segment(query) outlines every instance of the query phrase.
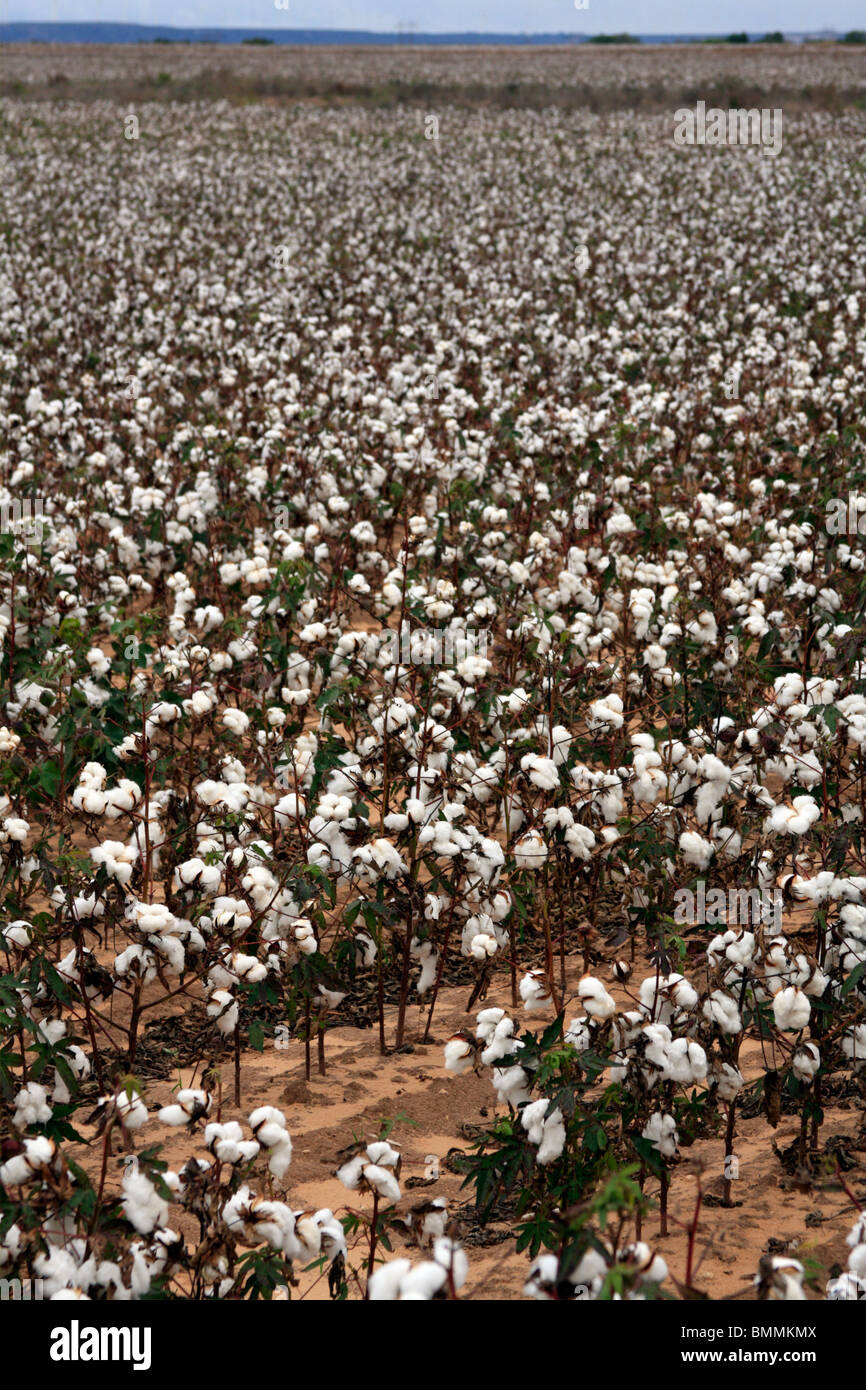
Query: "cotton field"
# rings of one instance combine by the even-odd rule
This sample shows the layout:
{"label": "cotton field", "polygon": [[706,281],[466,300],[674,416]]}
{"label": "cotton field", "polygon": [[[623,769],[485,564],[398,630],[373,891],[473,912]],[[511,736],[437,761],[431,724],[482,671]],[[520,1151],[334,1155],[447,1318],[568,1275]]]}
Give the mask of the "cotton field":
{"label": "cotton field", "polygon": [[[843,95],[864,88],[866,57],[827,48],[808,104],[777,97],[805,86],[802,54],[671,52],[516,53],[322,52],[308,72],[332,82],[424,81],[415,102],[172,95],[198,71],[199,51],[44,49],[2,53],[0,113],[0,1281],[50,1300],[858,1300],[866,1297],[866,451],[866,113]],[[736,64],[780,114],[778,146],[677,144],[674,115],[737,79]],[[454,89],[511,81],[562,87],[585,80],[671,91],[654,111],[460,100]],[[291,79],[300,60],[276,50],[238,54],[236,76]],[[121,90],[157,65],[168,78],[147,101]],[[102,61],[110,95],[91,92]]]}

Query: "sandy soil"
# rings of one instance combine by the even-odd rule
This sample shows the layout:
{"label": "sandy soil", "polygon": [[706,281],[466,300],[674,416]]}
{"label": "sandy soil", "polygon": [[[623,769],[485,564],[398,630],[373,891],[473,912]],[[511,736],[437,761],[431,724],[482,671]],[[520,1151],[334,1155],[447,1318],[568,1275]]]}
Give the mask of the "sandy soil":
{"label": "sandy soil", "polygon": [[[485,1001],[466,1014],[467,987],[442,987],[433,1026],[433,1043],[421,1044],[427,1009],[411,1004],[403,1050],[381,1057],[376,1029],[336,1025],[326,1035],[326,1076],[316,1074],[315,1051],[311,1081],[305,1080],[303,1043],[292,1040],[280,1050],[269,1039],[262,1054],[247,1049],[242,1056],[240,1109],[233,1102],[233,1066],[230,1054],[219,1062],[223,1082],[221,1118],[245,1120],[253,1106],[272,1103],[284,1111],[295,1149],[287,1183],[288,1200],[297,1209],[371,1207],[371,1198],[348,1192],[334,1176],[338,1152],[355,1140],[377,1138],[383,1120],[395,1121],[391,1137],[403,1150],[401,1211],[437,1196],[447,1197],[450,1212],[460,1220],[471,1266],[465,1297],[505,1300],[520,1298],[530,1260],[516,1253],[508,1222],[500,1218],[479,1231],[468,1190],[461,1190],[462,1176],[448,1168],[448,1152],[470,1148],[473,1127],[490,1121],[497,1114],[493,1089],[486,1074],[454,1076],[444,1070],[443,1043],[455,1030],[472,1026],[476,1009],[497,1004],[510,1010],[509,979],[505,971],[494,977]],[[797,1140],[798,1118],[784,1115],[775,1131],[762,1115],[738,1119],[735,1149],[740,1164],[732,1208],[722,1206],[723,1133],[685,1149],[673,1173],[669,1199],[670,1233],[660,1240],[658,1210],[652,1212],[642,1234],[664,1255],[675,1278],[685,1280],[687,1228],[694,1214],[699,1171],[704,1195],[696,1243],[698,1253],[693,1283],[711,1298],[754,1297],[752,1282],[761,1253],[795,1253],[822,1266],[822,1285],[833,1264],[846,1262],[845,1236],[853,1219],[851,1201],[828,1177],[809,1184],[787,1173],[778,1155]],[[851,1192],[866,1201],[866,1163],[854,1146],[861,1116],[856,1099],[827,1106],[820,1140],[840,1138],[857,1165],[845,1176]],[[168,1164],[180,1166],[194,1149],[184,1131],[148,1126],[145,1142],[162,1141]],[[173,1079],[148,1082],[149,1105],[168,1103],[177,1085],[200,1084],[200,1072],[183,1067]],[[299,1292],[304,1298],[328,1298],[326,1282],[320,1275],[304,1275]],[[521,1027],[538,1028],[553,1015],[518,1011]],[[760,1054],[751,1059],[744,1049],[742,1064],[747,1078],[760,1073]],[[569,962],[568,991],[573,991],[583,969],[576,958]],[[396,1005],[386,1008],[388,1039],[395,1037]],[[87,1151],[86,1167],[96,1167],[99,1144]],[[439,1160],[439,1176],[430,1182],[431,1158]],[[645,1190],[654,1198],[659,1186],[653,1179]]]}

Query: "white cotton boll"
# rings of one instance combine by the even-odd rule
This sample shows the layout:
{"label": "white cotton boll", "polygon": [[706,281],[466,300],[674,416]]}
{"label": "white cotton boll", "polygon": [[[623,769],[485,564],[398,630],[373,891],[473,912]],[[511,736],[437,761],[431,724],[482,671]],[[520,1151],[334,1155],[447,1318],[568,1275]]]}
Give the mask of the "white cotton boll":
{"label": "white cotton boll", "polygon": [[866,1212],[860,1212],[846,1238],[846,1243],[849,1247],[853,1248],[860,1244],[866,1243]]}
{"label": "white cotton boll", "polygon": [[667,1056],[667,1075],[670,1080],[683,1085],[692,1085],[707,1076],[707,1058],[704,1049],[697,1043],[685,1038],[676,1038],[671,1042]]}
{"label": "white cotton boll", "polygon": [[792,807],[778,806],[772,811],[767,821],[767,829],[798,836],[806,833],[810,827],[821,815],[820,807],[811,796],[803,795],[794,798]]}
{"label": "white cotton boll", "polygon": [[479,933],[472,938],[469,948],[470,955],[477,960],[485,960],[493,956],[497,949],[497,943],[494,937],[485,933]]}
{"label": "white cotton boll", "polygon": [[400,1301],[430,1301],[442,1289],[447,1279],[447,1271],[435,1261],[423,1261],[410,1270],[400,1281],[398,1297]]}
{"label": "white cotton boll", "polygon": [[177,1126],[194,1123],[210,1112],[212,1101],[210,1095],[202,1090],[190,1089],[180,1089],[176,1095],[176,1103],[162,1108],[158,1112],[158,1118],[161,1123],[171,1126]]}
{"label": "white cotton boll", "polygon": [[249,717],[239,709],[228,706],[223,712],[221,719],[223,726],[231,733],[241,736],[246,733],[249,726]]}
{"label": "white cotton boll", "polygon": [[318,943],[312,925],[305,919],[300,919],[294,929],[293,936],[296,947],[305,955],[312,955],[318,950]]}
{"label": "white cotton boll", "polygon": [[642,1131],[642,1137],[648,1140],[663,1158],[671,1159],[676,1156],[678,1145],[678,1135],[673,1115],[655,1112],[649,1119]]}
{"label": "white cotton boll", "polygon": [[31,924],[22,919],[9,923],[5,928],[0,926],[0,941],[7,950],[12,946],[24,949],[30,944],[32,931]]}
{"label": "white cotton boll", "polygon": [[260,1147],[257,1141],[243,1141],[243,1132],[239,1123],[232,1121],[224,1124],[212,1123],[205,1126],[204,1141],[205,1145],[219,1161],[233,1165],[242,1162],[249,1162],[258,1155]]}
{"label": "white cotton boll", "polygon": [[233,1034],[237,1025],[239,1014],[239,1006],[230,993],[224,989],[217,989],[212,993],[207,1006],[207,1015],[215,1020],[218,1031],[224,1036],[229,1036]]}
{"label": "white cotton boll", "polygon": [[527,1076],[520,1064],[505,1068],[494,1068],[491,1079],[497,1094],[498,1101],[517,1109],[522,1102],[530,1100],[530,1095]]}
{"label": "white cotton boll", "polygon": [[542,867],[548,857],[548,849],[543,837],[536,831],[528,831],[514,846],[514,855],[516,866],[520,869],[537,869]]}
{"label": "white cotton boll", "polygon": [[842,1036],[841,1043],[843,1052],[852,1063],[855,1071],[859,1072],[866,1067],[866,1024],[859,1024],[850,1029]]}
{"label": "white cotton boll", "polygon": [[217,893],[222,879],[222,868],[218,865],[208,865],[200,857],[193,857],[178,865],[175,871],[175,888],[178,884],[184,887],[194,887],[206,893]]}
{"label": "white cotton boll", "polygon": [[553,1254],[543,1254],[535,1258],[530,1267],[529,1275],[522,1291],[524,1296],[540,1301],[553,1299],[559,1276],[559,1262],[557,1256]]}
{"label": "white cotton boll", "polygon": [[798,1031],[809,1023],[811,1008],[808,997],[799,987],[789,986],[776,993],[773,1000],[773,1008],[776,1026],[785,1031]]}
{"label": "white cotton boll", "polygon": [[150,984],[151,980],[156,980],[156,961],[152,952],[137,944],[127,948],[114,958],[114,972],[119,980],[125,980],[127,975],[142,980],[142,984]]}
{"label": "white cotton boll", "polygon": [[733,1101],[745,1085],[744,1078],[738,1069],[727,1063],[715,1062],[711,1071],[711,1078],[716,1086],[718,1095],[722,1101],[727,1102]]}
{"label": "white cotton boll", "polygon": [[485,1042],[492,1037],[498,1025],[506,1016],[503,1008],[494,1007],[480,1011],[476,1017],[476,1037],[479,1042]]}
{"label": "white cotton boll", "polygon": [[536,1157],[539,1165],[545,1166],[560,1157],[564,1148],[566,1133],[564,1120],[561,1110],[557,1107],[546,1117],[549,1103],[545,1098],[524,1107],[521,1113],[522,1124],[531,1142],[539,1148]]}
{"label": "white cotton boll", "polygon": [[166,1224],[169,1211],[169,1203],[162,1198],[146,1175],[136,1169],[128,1170],[121,1183],[123,1195],[122,1204],[126,1217],[140,1234],[148,1234],[158,1227]]}
{"label": "white cotton boll", "polygon": [[362,932],[356,935],[353,942],[356,958],[359,965],[365,968],[371,967],[375,962],[377,951],[376,943],[369,934]]}
{"label": "white cotton boll", "polygon": [[557,764],[551,758],[541,757],[531,753],[522,757],[520,765],[521,769],[527,776],[533,785],[544,791],[551,791],[557,788],[559,784],[559,776]]}
{"label": "white cotton boll", "polygon": [[828,1301],[859,1301],[866,1298],[866,1281],[850,1273],[842,1273],[834,1279],[830,1279],[826,1285],[826,1297]]}
{"label": "white cotton boll", "polygon": [[564,836],[565,843],[572,857],[586,863],[591,859],[596,843],[596,837],[592,830],[588,827],[578,823],[566,828]]}
{"label": "white cotton boll", "polygon": [[336,1176],[342,1184],[350,1190],[358,1190],[367,1158],[364,1154],[354,1156],[337,1169]]}
{"label": "white cotton boll", "polygon": [[417,938],[413,940],[413,954],[421,961],[421,971],[416,987],[418,994],[423,995],[431,988],[435,981],[439,962],[439,955],[432,942],[428,940],[418,943]]}
{"label": "white cotton boll", "polygon": [[702,1010],[704,1018],[719,1029],[722,1033],[733,1035],[742,1030],[742,1022],[737,1004],[731,995],[717,989],[713,991],[705,1002]]}
{"label": "white cotton boll", "polygon": [[848,1267],[849,1271],[860,1279],[866,1279],[866,1243],[862,1243],[852,1247],[848,1260]]}
{"label": "white cotton boll", "polygon": [[715,851],[712,844],[693,831],[682,832],[679,838],[679,847],[687,864],[693,865],[702,870],[707,868],[713,859]]}
{"label": "white cotton boll", "polygon": [[41,1176],[41,1169],[52,1164],[56,1153],[55,1143],[42,1135],[32,1139],[25,1139],[23,1152],[15,1155],[0,1167],[0,1181],[5,1187],[21,1185]]}
{"label": "white cotton boll", "polygon": [[523,976],[519,985],[519,992],[527,1012],[537,1011],[546,1008],[552,1001],[549,987],[543,970],[532,970]]}
{"label": "white cotton boll", "polygon": [[306,804],[304,798],[294,793],[288,793],[277,802],[275,808],[275,815],[277,823],[281,826],[287,826],[291,823],[304,819],[306,815]]}
{"label": "white cotton boll", "polygon": [[445,1068],[456,1075],[461,1074],[470,1069],[473,1064],[475,1056],[475,1048],[472,1041],[462,1035],[458,1034],[447,1041],[444,1048]]}
{"label": "white cotton boll", "polygon": [[481,1060],[483,1064],[492,1066],[497,1062],[521,1050],[525,1044],[514,1038],[514,1021],[504,1016],[487,1039],[487,1044],[481,1054]]}
{"label": "white cotton boll", "polygon": [[820,1052],[816,1044],[809,1042],[804,1042],[797,1047],[792,1056],[792,1070],[797,1079],[806,1082],[811,1081],[817,1073],[821,1063]]}
{"label": "white cotton boll", "polygon": [[399,1164],[401,1156],[399,1150],[384,1140],[370,1142],[365,1149],[371,1163],[388,1167],[395,1167]]}
{"label": "white cotton boll", "polygon": [[233,952],[229,959],[232,977],[250,983],[257,983],[265,979],[268,973],[267,966],[256,957],[237,952]]}
{"label": "white cotton boll", "polygon": [[611,1017],[616,1010],[616,1004],[612,997],[606,990],[601,981],[591,976],[584,976],[580,981],[578,987],[578,994],[588,1015],[595,1020],[603,1021]]}
{"label": "white cotton boll", "polygon": [[370,1189],[389,1202],[395,1202],[400,1199],[401,1193],[399,1185],[393,1174],[385,1168],[376,1164],[368,1164],[364,1167],[363,1175]]}
{"label": "white cotton boll", "polygon": [[408,1259],[403,1258],[389,1261],[373,1272],[368,1280],[367,1295],[369,1301],[397,1301],[402,1280],[411,1272],[412,1266]]}
{"label": "white cotton boll", "polygon": [[755,937],[753,933],[735,929],[731,929],[714,937],[707,947],[707,956],[711,965],[716,966],[723,957],[734,964],[741,965],[747,964],[754,958],[755,948]]}
{"label": "white cotton boll", "polygon": [[468,1275],[468,1259],[462,1247],[448,1236],[441,1235],[434,1240],[433,1251],[434,1259],[446,1272],[450,1271],[451,1279],[456,1290],[462,1289]]}
{"label": "white cotton boll", "polygon": [[125,1090],[115,1097],[100,1097],[100,1104],[113,1105],[124,1127],[130,1131],[134,1131],[142,1127],[148,1121],[148,1111],[139,1093],[132,1090],[128,1092]]}
{"label": "white cotton boll", "polygon": [[591,703],[589,711],[589,723],[590,727],[608,726],[614,729],[621,729],[624,723],[623,712],[623,705],[621,697],[615,694],[609,694],[601,699]]}
{"label": "white cotton boll", "polygon": [[592,1034],[590,1030],[589,1021],[586,1017],[573,1019],[564,1033],[564,1041],[573,1047],[580,1054],[590,1049],[592,1042]]}
{"label": "white cotton boll", "polygon": [[807,1296],[802,1286],[804,1268],[800,1262],[787,1256],[764,1257],[761,1262],[762,1270],[766,1261],[769,1265],[769,1275],[759,1273],[754,1280],[756,1285],[764,1284],[768,1286],[768,1296],[771,1301],[806,1301]]}
{"label": "white cotton boll", "polygon": [[48,1094],[46,1088],[36,1082],[28,1082],[15,1096],[15,1110],[12,1121],[15,1128],[21,1130],[28,1126],[49,1122],[52,1118],[52,1109],[48,1101]]}

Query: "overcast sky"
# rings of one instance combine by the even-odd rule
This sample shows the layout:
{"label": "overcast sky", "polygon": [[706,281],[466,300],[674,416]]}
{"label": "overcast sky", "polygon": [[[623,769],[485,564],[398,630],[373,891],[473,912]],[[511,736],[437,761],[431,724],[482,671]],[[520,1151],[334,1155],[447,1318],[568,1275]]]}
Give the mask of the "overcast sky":
{"label": "overcast sky", "polygon": [[399,22],[412,22],[420,31],[545,32],[726,33],[735,30],[764,31],[779,28],[790,32],[864,27],[864,0],[830,0],[818,7],[809,0],[724,0],[719,6],[698,6],[681,0],[589,0],[588,9],[576,10],[574,0],[289,0],[289,10],[276,9],[276,0],[0,0],[0,16],[12,21],[106,20],[186,26],[320,28],[337,28],[394,31]]}

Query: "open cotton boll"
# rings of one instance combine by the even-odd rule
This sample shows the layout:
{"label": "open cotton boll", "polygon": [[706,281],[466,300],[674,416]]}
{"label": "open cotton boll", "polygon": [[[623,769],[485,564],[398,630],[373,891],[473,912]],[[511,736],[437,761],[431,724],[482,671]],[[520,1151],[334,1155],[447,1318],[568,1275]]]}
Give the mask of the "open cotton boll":
{"label": "open cotton boll", "polygon": [[191,1125],[210,1113],[212,1097],[202,1090],[183,1089],[176,1093],[176,1103],[161,1108],[157,1115],[161,1123],[171,1126]]}
{"label": "open cotton boll", "polygon": [[522,1066],[516,1064],[507,1068],[494,1067],[491,1078],[499,1103],[504,1103],[515,1109],[524,1101],[529,1101],[530,1095],[527,1074]]}
{"label": "open cotton boll", "polygon": [[344,1186],[353,1191],[358,1190],[363,1175],[363,1171],[367,1160],[363,1153],[354,1156],[337,1169],[336,1176]]}
{"label": "open cotton boll", "polygon": [[615,729],[621,729],[624,723],[623,712],[623,702],[619,695],[612,693],[590,704],[588,722],[590,728],[598,728],[606,726]]}
{"label": "open cotton boll", "polygon": [[788,1256],[775,1256],[763,1255],[759,1264],[759,1273],[755,1276],[754,1283],[765,1297],[772,1301],[806,1301],[807,1296],[802,1286],[804,1267],[800,1262]]}
{"label": "open cotton boll", "polygon": [[447,1282],[447,1271],[435,1261],[423,1261],[412,1268],[400,1281],[398,1295],[399,1301],[431,1301]]}
{"label": "open cotton boll", "polygon": [[253,1160],[259,1154],[260,1146],[256,1140],[244,1141],[242,1126],[234,1120],[222,1124],[214,1122],[207,1125],[204,1132],[205,1147],[221,1162],[225,1162],[232,1165]]}
{"label": "open cotton boll", "polygon": [[487,960],[495,954],[498,948],[495,938],[487,933],[478,933],[472,939],[469,946],[469,953],[475,960]]}
{"label": "open cotton boll", "polygon": [[792,806],[776,806],[768,818],[766,824],[768,830],[800,836],[806,833],[814,822],[821,817],[821,809],[811,796],[803,795],[794,798]]}
{"label": "open cotton boll", "polygon": [[480,1011],[476,1016],[476,1039],[482,1043],[488,1041],[494,1034],[498,1026],[506,1016],[504,1008],[492,1007]]}
{"label": "open cotton boll", "polygon": [[798,1031],[808,1024],[811,1011],[809,1000],[805,993],[798,986],[790,986],[777,992],[773,999],[773,1009],[776,1026],[785,1031]]}
{"label": "open cotton boll", "polygon": [[549,985],[543,970],[537,969],[526,973],[521,980],[519,986],[519,992],[527,1012],[537,1011],[548,1007],[552,1002]]}
{"label": "open cotton boll", "polygon": [[587,1051],[593,1042],[588,1019],[584,1017],[572,1019],[564,1034],[564,1041],[572,1046],[579,1053]]}
{"label": "open cotton boll", "polygon": [[396,1301],[399,1297],[399,1292],[402,1281],[412,1270],[411,1260],[400,1258],[386,1263],[372,1273],[367,1283],[367,1297],[369,1301]]}
{"label": "open cotton boll", "polygon": [[6,951],[11,947],[26,948],[30,943],[33,928],[31,924],[23,919],[10,922],[6,927],[0,927],[0,942]]}
{"label": "open cotton boll", "polygon": [[531,1143],[538,1147],[536,1158],[539,1165],[545,1166],[560,1157],[564,1149],[566,1134],[564,1119],[561,1110],[557,1107],[547,1115],[549,1103],[546,1098],[526,1105],[521,1112],[521,1121]]}
{"label": "open cotton boll", "polygon": [[229,1036],[233,1034],[237,1025],[239,1014],[239,1006],[230,993],[224,989],[217,989],[211,994],[207,1007],[207,1015],[215,1020],[218,1031],[224,1036]]}
{"label": "open cotton boll", "polygon": [[165,1225],[169,1211],[169,1203],[162,1198],[146,1174],[139,1171],[136,1164],[128,1170],[122,1180],[122,1204],[125,1216],[140,1234],[148,1234],[159,1226]]}
{"label": "open cotton boll", "polygon": [[306,815],[306,805],[304,798],[294,793],[288,793],[279,800],[274,809],[277,823],[281,826],[285,826],[303,819]]}
{"label": "open cotton boll", "polygon": [[529,831],[518,840],[513,850],[516,866],[520,869],[537,869],[542,867],[548,858],[548,848],[542,836],[536,831]]}
{"label": "open cotton boll", "polygon": [[389,1167],[398,1167],[401,1161],[401,1154],[399,1150],[384,1140],[371,1142],[366,1148],[366,1153],[371,1163]]}
{"label": "open cotton boll", "polygon": [[222,714],[221,721],[224,727],[231,733],[241,736],[246,733],[249,726],[249,717],[240,709],[233,707],[226,707]]}
{"label": "open cotton boll", "polygon": [[686,863],[703,870],[709,867],[715,854],[715,849],[712,843],[702,838],[696,831],[684,831],[679,838],[679,848],[683,855]]}
{"label": "open cotton boll", "polygon": [[265,1242],[291,1260],[299,1258],[301,1246],[295,1235],[295,1215],[285,1203],[251,1196],[249,1186],[243,1185],[223,1209],[223,1220],[234,1236],[245,1244],[254,1246]]}
{"label": "open cotton boll", "polygon": [[856,1072],[863,1070],[866,1065],[866,1024],[859,1024],[845,1031],[842,1037],[841,1044],[844,1055],[850,1060]]}
{"label": "open cotton boll", "polygon": [[557,788],[559,784],[559,774],[557,764],[553,759],[529,753],[522,758],[520,764],[521,769],[533,785],[544,791],[551,791]]}
{"label": "open cotton boll", "polygon": [[616,1012],[616,1004],[612,997],[606,990],[601,981],[591,976],[584,976],[580,981],[578,987],[578,995],[584,1005],[587,1015],[598,1021],[603,1021],[611,1017]]}
{"label": "open cotton boll", "polygon": [[38,1083],[31,1081],[21,1088],[15,1096],[15,1110],[11,1121],[16,1129],[22,1130],[31,1125],[51,1122],[53,1112],[48,1100],[48,1094],[46,1088]]}
{"label": "open cotton boll", "polygon": [[733,1101],[745,1085],[745,1081],[739,1070],[728,1063],[720,1062],[715,1062],[711,1069],[710,1076],[717,1089],[718,1096],[722,1101],[727,1102]]}
{"label": "open cotton boll", "polygon": [[828,1301],[858,1301],[866,1299],[866,1281],[851,1273],[843,1273],[838,1276],[829,1280],[826,1285],[825,1292]]}
{"label": "open cotton boll", "polygon": [[128,884],[132,877],[135,866],[139,861],[139,853],[136,845],[126,845],[121,842],[109,840],[90,850],[91,858],[94,864],[104,866],[108,876],[122,885]]}
{"label": "open cotton boll", "polygon": [[463,1287],[468,1276],[468,1257],[457,1241],[443,1235],[435,1238],[433,1248],[433,1255],[436,1262],[449,1273],[455,1289],[458,1290]]}
{"label": "open cotton boll", "polygon": [[460,1033],[455,1035],[446,1042],[444,1049],[445,1068],[456,1075],[462,1074],[473,1066],[476,1053],[475,1040],[465,1033]]}
{"label": "open cotton boll", "polygon": [[435,982],[439,959],[439,954],[430,940],[419,941],[418,937],[413,937],[410,949],[412,957],[421,962],[421,971],[416,986],[419,995],[426,994]]}
{"label": "open cotton boll", "polygon": [[371,1190],[388,1201],[395,1202],[400,1199],[401,1191],[398,1183],[392,1172],[378,1164],[367,1164],[362,1171],[364,1179]]}
{"label": "open cotton boll", "polygon": [[178,865],[175,870],[175,879],[174,886],[176,892],[180,886],[194,888],[208,894],[217,894],[222,878],[222,868],[218,865],[208,865],[200,858],[195,856]]}
{"label": "open cotton boll", "polygon": [[675,1121],[672,1115],[656,1111],[649,1119],[642,1130],[642,1137],[648,1140],[663,1158],[671,1159],[676,1156],[678,1145],[678,1135]]}
{"label": "open cotton boll", "polygon": [[686,1038],[675,1038],[667,1049],[667,1078],[680,1085],[693,1085],[707,1076],[707,1058],[704,1049],[697,1043]]}
{"label": "open cotton boll", "polygon": [[0,1166],[0,1182],[6,1187],[21,1185],[36,1179],[41,1179],[43,1169],[53,1164],[56,1154],[56,1146],[54,1141],[42,1136],[30,1139],[25,1139],[22,1152],[15,1155]]}
{"label": "open cotton boll", "polygon": [[577,823],[566,828],[564,836],[565,843],[572,857],[586,863],[591,859],[596,843],[595,833],[587,826]]}
{"label": "open cotton boll", "polygon": [[529,1274],[522,1291],[524,1296],[540,1301],[553,1299],[557,1297],[556,1288],[559,1278],[559,1261],[556,1255],[547,1253],[537,1256],[530,1266]]}
{"label": "open cotton boll", "polygon": [[481,1054],[481,1060],[484,1065],[493,1065],[500,1060],[517,1052],[523,1048],[524,1044],[513,1036],[515,1027],[514,1021],[504,1016],[488,1036],[486,1044]]}
{"label": "open cotton boll", "polygon": [[821,1063],[820,1052],[817,1046],[811,1042],[804,1042],[797,1047],[792,1056],[792,1070],[797,1079],[806,1082],[811,1081],[817,1073]]}
{"label": "open cotton boll", "polygon": [[704,1004],[702,1012],[705,1019],[719,1029],[723,1034],[732,1035],[742,1031],[742,1022],[737,1004],[733,997],[725,992],[717,989],[712,992]]}
{"label": "open cotton boll", "polygon": [[635,1272],[638,1287],[644,1284],[658,1284],[667,1279],[669,1272],[668,1266],[663,1257],[655,1253],[646,1242],[638,1241],[617,1252],[616,1263],[628,1266]]}

